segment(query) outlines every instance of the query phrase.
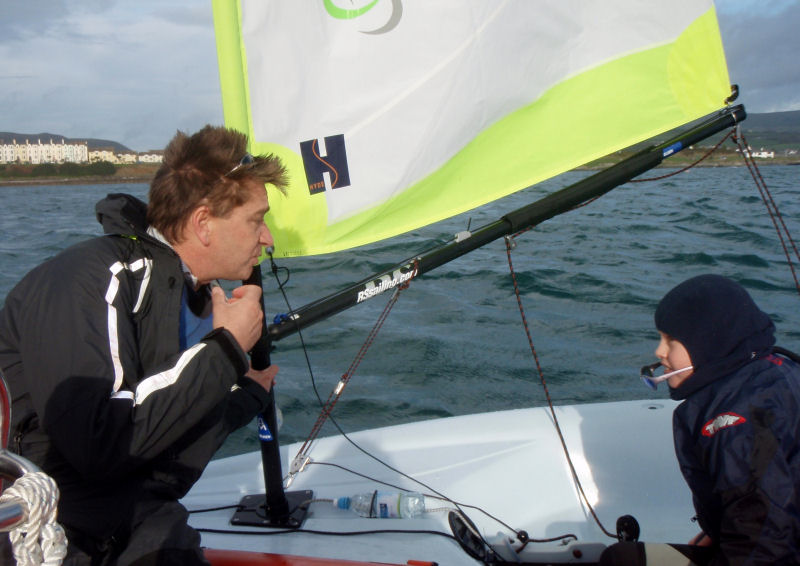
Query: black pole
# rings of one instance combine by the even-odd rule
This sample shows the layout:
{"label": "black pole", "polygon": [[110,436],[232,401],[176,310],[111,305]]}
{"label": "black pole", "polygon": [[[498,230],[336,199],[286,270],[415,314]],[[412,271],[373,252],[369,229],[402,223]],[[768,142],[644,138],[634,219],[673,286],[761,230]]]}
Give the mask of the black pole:
{"label": "black pole", "polygon": [[[313,498],[310,491],[288,493],[284,491],[278,434],[277,415],[273,386],[270,390],[268,404],[265,412],[258,415],[258,429],[265,488],[265,495],[248,495],[241,500],[240,507],[231,520],[232,524],[284,528],[298,528],[302,523],[307,511],[300,504]],[[271,341],[267,331],[265,307],[262,294],[260,302],[263,315],[261,336],[250,352],[251,367],[255,370],[263,370],[270,366]],[[257,286],[263,290],[262,274],[260,265],[255,265],[252,270],[251,275],[241,283]],[[290,508],[289,499],[292,499],[293,504]]]}
{"label": "black pole", "polygon": [[[274,387],[269,390],[269,399],[266,411],[258,416],[259,436],[266,493],[266,511],[268,516],[275,521],[284,522],[288,519],[289,508],[283,487],[283,478],[280,459]],[[271,343],[267,331],[265,307],[262,294],[260,301],[263,316],[262,321],[262,334],[250,352],[252,369],[263,370],[271,365],[270,353]],[[251,284],[263,289],[262,271],[259,264],[253,267],[250,277],[242,284]]]}
{"label": "black pole", "polygon": [[744,107],[741,105],[725,109],[702,123],[657,146],[651,146],[621,162],[530,204],[507,214],[500,219],[439,247],[406,260],[387,270],[376,274],[336,293],[299,308],[285,316],[281,322],[268,326],[270,341],[277,341],[304,328],[373,297],[408,280],[431,270],[502,237],[529,228],[557,215],[566,212],[587,201],[602,195],[660,164],[665,158],[718,132],[734,126],[746,118]]}

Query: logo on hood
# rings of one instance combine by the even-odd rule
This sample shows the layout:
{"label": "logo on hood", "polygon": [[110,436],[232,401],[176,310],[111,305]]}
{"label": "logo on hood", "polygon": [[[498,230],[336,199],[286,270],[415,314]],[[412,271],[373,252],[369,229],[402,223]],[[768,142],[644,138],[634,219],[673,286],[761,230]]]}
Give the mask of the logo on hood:
{"label": "logo on hood", "polygon": [[711,437],[721,430],[728,427],[737,426],[746,422],[746,419],[740,415],[732,412],[727,412],[719,415],[709,421],[703,426],[702,435],[707,437]]}

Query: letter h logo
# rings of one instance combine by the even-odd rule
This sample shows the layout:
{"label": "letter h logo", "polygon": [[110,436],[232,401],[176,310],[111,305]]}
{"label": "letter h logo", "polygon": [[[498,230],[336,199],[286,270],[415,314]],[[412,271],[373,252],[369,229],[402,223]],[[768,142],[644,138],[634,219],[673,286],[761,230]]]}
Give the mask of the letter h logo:
{"label": "letter h logo", "polygon": [[300,147],[310,194],[322,193],[328,188],[332,189],[350,186],[349,172],[343,134],[324,137],[324,149],[317,139],[301,142]]}

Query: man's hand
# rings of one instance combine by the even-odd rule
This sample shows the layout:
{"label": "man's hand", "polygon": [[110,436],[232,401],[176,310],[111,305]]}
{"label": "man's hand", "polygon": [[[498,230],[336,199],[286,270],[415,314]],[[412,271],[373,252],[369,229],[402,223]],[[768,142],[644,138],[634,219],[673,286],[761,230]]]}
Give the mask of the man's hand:
{"label": "man's hand", "polygon": [[259,383],[265,390],[269,392],[276,381],[276,377],[279,369],[277,365],[269,365],[266,369],[260,370],[256,370],[251,367],[249,371],[244,375],[247,377]]}
{"label": "man's hand", "polygon": [[244,285],[233,290],[231,299],[226,298],[223,288],[213,287],[211,291],[212,297],[213,328],[223,327],[231,333],[244,352],[249,352],[257,340],[261,337],[263,313],[260,303],[262,290],[254,285]]}

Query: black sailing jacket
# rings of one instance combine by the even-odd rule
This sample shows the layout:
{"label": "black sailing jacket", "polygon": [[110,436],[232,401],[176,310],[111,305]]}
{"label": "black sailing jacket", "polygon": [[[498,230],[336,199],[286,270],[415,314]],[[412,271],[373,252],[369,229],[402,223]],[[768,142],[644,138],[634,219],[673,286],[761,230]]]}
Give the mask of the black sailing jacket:
{"label": "black sailing jacket", "polygon": [[711,536],[719,551],[712,564],[800,564],[800,366],[788,359],[774,354],[753,361],[728,376],[713,382],[690,395],[674,412],[673,421],[675,448],[682,472],[692,492],[698,520],[704,532]]}
{"label": "black sailing jacket", "polygon": [[[97,204],[97,215],[107,235],[76,244],[29,272],[8,295],[0,315],[0,363],[12,395],[12,449],[34,462],[55,479],[61,492],[58,514],[59,522],[101,539],[124,531],[135,500],[145,498],[179,499],[187,492],[229,433],[246,424],[265,407],[269,396],[256,382],[243,377],[250,364],[227,330],[214,331],[195,346],[179,351],[179,319],[184,278],[178,256],[168,247],[146,235],[145,204],[127,195],[111,195]],[[200,296],[208,298],[207,289],[201,289]]]}

